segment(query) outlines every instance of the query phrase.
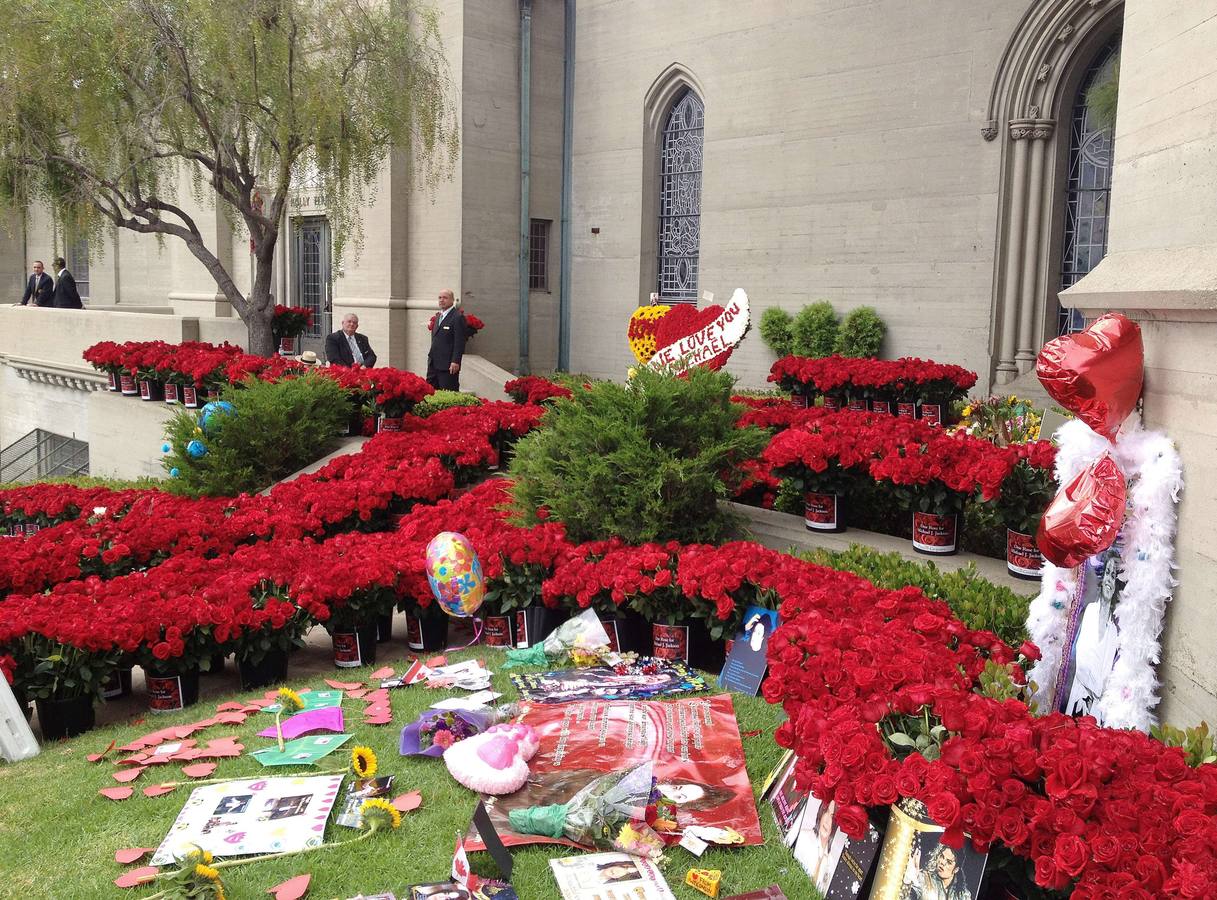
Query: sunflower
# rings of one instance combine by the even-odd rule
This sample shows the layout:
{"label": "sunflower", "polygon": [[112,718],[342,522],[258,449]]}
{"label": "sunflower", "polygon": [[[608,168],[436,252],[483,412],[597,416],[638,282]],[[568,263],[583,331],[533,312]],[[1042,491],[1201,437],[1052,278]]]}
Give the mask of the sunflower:
{"label": "sunflower", "polygon": [[206,850],[195,846],[187,853],[187,859],[193,862],[198,861],[204,864],[210,864],[214,859],[213,854]]}
{"label": "sunflower", "polygon": [[360,808],[361,820],[361,825],[374,831],[387,827],[395,829],[401,825],[401,814],[390,802],[380,798],[369,798],[363,802]]}
{"label": "sunflower", "polygon": [[352,760],[351,767],[357,777],[362,778],[370,778],[374,776],[377,770],[377,757],[371,748],[364,746],[358,746],[352,749]]}
{"label": "sunflower", "polygon": [[285,687],[281,687],[278,691],[278,697],[280,702],[284,709],[290,707],[296,710],[303,709],[305,704],[301,695],[292,689]]}
{"label": "sunflower", "polygon": [[218,881],[220,876],[219,871],[215,868],[201,863],[195,865],[194,872],[199,877],[212,881]]}

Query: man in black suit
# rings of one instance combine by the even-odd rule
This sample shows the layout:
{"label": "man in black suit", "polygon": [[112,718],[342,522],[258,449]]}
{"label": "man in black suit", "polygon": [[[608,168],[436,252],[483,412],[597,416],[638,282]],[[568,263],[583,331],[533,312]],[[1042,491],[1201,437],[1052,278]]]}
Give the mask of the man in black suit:
{"label": "man in black suit", "polygon": [[31,276],[27,281],[27,285],[21,301],[21,305],[27,305],[32,298],[34,306],[51,306],[54,287],[54,283],[51,277],[45,273],[42,261],[38,260],[33,263]]}
{"label": "man in black suit", "polygon": [[454,307],[454,292],[446,288],[438,294],[439,312],[434,321],[431,346],[429,351],[426,380],[437,389],[459,391],[459,375],[467,334],[465,317],[460,309]]}
{"label": "man in black suit", "polygon": [[350,366],[358,364],[369,368],[374,367],[377,358],[366,336],[358,333],[359,318],[351,312],[344,316],[340,330],[328,335],[325,342],[325,353],[327,361],[330,365],[343,365]]}
{"label": "man in black suit", "polygon": [[56,308],[77,309],[83,309],[83,305],[73,277],[66,269],[66,261],[60,257],[55,259],[55,267],[58,272],[51,305]]}

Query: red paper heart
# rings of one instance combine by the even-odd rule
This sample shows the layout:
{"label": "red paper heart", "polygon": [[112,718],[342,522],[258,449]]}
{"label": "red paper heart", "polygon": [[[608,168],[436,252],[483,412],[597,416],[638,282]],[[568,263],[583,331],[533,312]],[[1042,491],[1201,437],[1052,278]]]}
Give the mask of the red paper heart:
{"label": "red paper heart", "polygon": [[124,848],[116,851],[114,857],[115,861],[120,864],[128,865],[141,859],[148,854],[152,852],[156,848]]}
{"label": "red paper heart", "polygon": [[103,788],[98,791],[99,794],[112,800],[119,801],[124,800],[132,796],[134,789],[128,785],[123,787],[111,787]]}
{"label": "red paper heart", "polygon": [[182,767],[183,774],[191,778],[205,778],[211,775],[217,767],[217,763],[198,763]]}
{"label": "red paper heart", "polygon": [[173,792],[176,786],[163,784],[157,784],[144,788],[143,793],[145,796],[150,798],[164,795]]}
{"label": "red paper heart", "polygon": [[427,660],[426,666],[430,668],[436,668],[441,667],[447,664],[446,656],[440,655]]}
{"label": "red paper heart", "polygon": [[308,889],[311,878],[311,874],[304,874],[292,878],[270,889],[268,893],[273,894],[276,900],[298,900],[306,894]]}
{"label": "red paper heart", "polygon": [[367,717],[363,720],[365,725],[377,726],[388,725],[391,721],[391,717],[387,716],[383,716],[381,717]]}
{"label": "red paper heart", "polygon": [[216,712],[235,711],[240,711],[244,708],[243,704],[233,701],[229,701],[216,705]]}
{"label": "red paper heart", "polygon": [[112,778],[117,782],[126,784],[133,781],[139,777],[146,768],[143,766],[135,766],[113,773]]}
{"label": "red paper heart", "polygon": [[147,866],[128,871],[114,880],[115,885],[121,888],[129,888],[150,882],[159,871],[157,867],[153,866]]}
{"label": "red paper heart", "polygon": [[392,805],[401,813],[407,813],[420,807],[422,803],[421,793],[418,791],[412,791],[397,797],[392,801]]}
{"label": "red paper heart", "polygon": [[[664,348],[700,331],[714,322],[723,311],[723,307],[716,303],[698,311],[692,304],[676,304],[658,322],[656,333],[657,344],[660,352]],[[723,351],[702,364],[706,368],[716,370],[722,368],[730,357],[733,347]]]}
{"label": "red paper heart", "polygon": [[1046,558],[1058,566],[1069,568],[1110,547],[1116,538],[1125,512],[1126,490],[1125,477],[1109,454],[1104,454],[1101,458],[1078,474],[1053,500],[1043,515],[1037,535],[1037,543]]}
{"label": "red paper heart", "polygon": [[363,688],[346,691],[346,696],[350,699],[359,699],[369,692],[364,688]]}
{"label": "red paper heart", "polygon": [[336,690],[352,690],[360,688],[364,686],[364,682],[343,682],[330,679],[323,679],[327,685]]}
{"label": "red paper heart", "polygon": [[395,673],[393,667],[385,666],[371,673],[370,678],[375,679],[384,679],[392,677]]}
{"label": "red paper heart", "polygon": [[1037,358],[1036,374],[1050,396],[1081,419],[1097,433],[1113,441],[1120,426],[1133,410],[1142,391],[1144,355],[1141,332],[1137,325],[1120,314],[1110,313],[1099,318],[1084,331],[1060,337],[1045,345]]}
{"label": "red paper heart", "polygon": [[106,756],[115,749],[116,741],[112,740],[106,748],[101,753],[93,754],[88,754],[86,758],[91,762],[97,762]]}

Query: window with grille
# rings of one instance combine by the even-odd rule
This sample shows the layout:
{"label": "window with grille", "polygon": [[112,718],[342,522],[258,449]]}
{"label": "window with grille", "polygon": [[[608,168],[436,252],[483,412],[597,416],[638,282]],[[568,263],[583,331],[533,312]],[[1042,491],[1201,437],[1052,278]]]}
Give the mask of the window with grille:
{"label": "window with grille", "polygon": [[696,93],[687,89],[674,103],[666,121],[659,148],[658,291],[661,301],[694,301],[698,299],[701,190],[703,149],[704,105]]}
{"label": "window with grille", "polygon": [[550,220],[532,219],[530,225],[529,248],[529,289],[534,290],[549,291],[548,275]]}
{"label": "window with grille", "polygon": [[292,305],[311,309],[312,316],[309,328],[303,333],[306,337],[321,337],[330,331],[330,296],[331,278],[330,263],[331,237],[328,222],[324,217],[312,217],[298,220],[295,235],[294,274],[293,283],[294,293]]}
{"label": "window with grille", "polygon": [[[1111,126],[1101,127],[1086,102],[1086,95],[1091,86],[1108,77],[1118,58],[1120,41],[1119,36],[1099,52],[1083,79],[1073,105],[1065,196],[1064,241],[1059,288],[1067,289],[1087,275],[1102,259],[1107,252],[1109,208],[1113,154],[1113,136]],[[1080,311],[1062,306],[1059,311],[1058,335],[1083,330],[1087,324]]]}
{"label": "window with grille", "polygon": [[86,235],[75,235],[67,240],[67,250],[65,254],[68,270],[74,278],[78,292],[82,300],[88,300],[90,296],[89,251],[88,239]]}

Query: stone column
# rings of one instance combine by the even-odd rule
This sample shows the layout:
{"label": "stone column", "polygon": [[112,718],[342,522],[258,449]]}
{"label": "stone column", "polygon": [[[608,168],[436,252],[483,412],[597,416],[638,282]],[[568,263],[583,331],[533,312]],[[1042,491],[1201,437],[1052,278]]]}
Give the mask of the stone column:
{"label": "stone column", "polygon": [[1054,128],[1052,121],[1039,121],[1025,125],[1025,141],[1029,146],[1030,162],[1022,276],[1019,307],[1019,320],[1016,359],[1019,375],[1033,368],[1038,349],[1034,326],[1036,321],[1042,321],[1045,294],[1040,285],[1039,276],[1042,271],[1046,238],[1042,213],[1044,197],[1050,187],[1044,183],[1045,158]]}

